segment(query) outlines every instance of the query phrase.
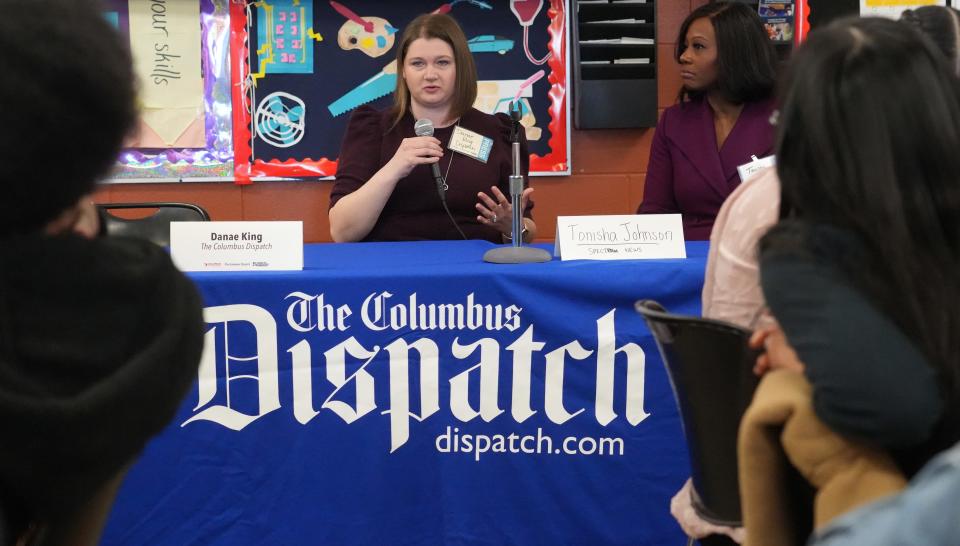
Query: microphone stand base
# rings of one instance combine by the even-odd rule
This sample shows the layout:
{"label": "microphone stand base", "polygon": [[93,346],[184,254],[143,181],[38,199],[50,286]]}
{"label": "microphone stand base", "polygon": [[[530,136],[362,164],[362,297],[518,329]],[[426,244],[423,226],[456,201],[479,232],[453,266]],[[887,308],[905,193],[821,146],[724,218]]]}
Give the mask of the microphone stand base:
{"label": "microphone stand base", "polygon": [[486,251],[482,259],[486,262],[504,264],[537,263],[548,262],[552,260],[552,255],[545,250],[539,248],[529,247],[503,246]]}

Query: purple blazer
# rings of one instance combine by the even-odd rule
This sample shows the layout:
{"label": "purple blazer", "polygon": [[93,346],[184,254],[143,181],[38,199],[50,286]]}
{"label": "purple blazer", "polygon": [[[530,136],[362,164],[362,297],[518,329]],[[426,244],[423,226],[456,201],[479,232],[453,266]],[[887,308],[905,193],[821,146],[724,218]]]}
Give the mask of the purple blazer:
{"label": "purple blazer", "polygon": [[768,121],[774,108],[773,99],[746,104],[722,148],[718,151],[712,111],[705,98],[671,106],[663,112],[654,134],[644,192],[643,200],[638,209],[637,213],[682,213],[685,240],[707,240],[718,212],[724,201],[740,183],[737,167],[751,161],[751,154],[761,158],[773,154],[774,129]]}

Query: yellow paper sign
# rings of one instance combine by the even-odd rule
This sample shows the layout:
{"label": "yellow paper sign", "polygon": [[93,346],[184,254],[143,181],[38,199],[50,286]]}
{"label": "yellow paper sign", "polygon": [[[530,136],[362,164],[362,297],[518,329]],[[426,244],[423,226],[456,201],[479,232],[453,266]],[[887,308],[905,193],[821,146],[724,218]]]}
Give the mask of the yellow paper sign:
{"label": "yellow paper sign", "polygon": [[[148,125],[162,140],[168,146],[174,145],[200,115],[198,108],[155,108],[145,110],[141,112],[142,121]],[[193,143],[194,147],[203,147],[202,139],[199,146]]]}
{"label": "yellow paper sign", "polygon": [[188,0],[129,0],[130,39],[135,71],[139,79],[145,122],[168,144],[172,144],[203,111],[203,84],[201,70],[201,38],[199,2]]}
{"label": "yellow paper sign", "polygon": [[905,7],[903,8],[931,5],[944,5],[942,1],[932,0],[866,0],[866,5],[870,7]]}
{"label": "yellow paper sign", "polygon": [[946,5],[945,0],[860,0],[860,12],[861,16],[879,16],[893,18],[898,18],[905,10],[925,6],[937,5],[942,6]]}

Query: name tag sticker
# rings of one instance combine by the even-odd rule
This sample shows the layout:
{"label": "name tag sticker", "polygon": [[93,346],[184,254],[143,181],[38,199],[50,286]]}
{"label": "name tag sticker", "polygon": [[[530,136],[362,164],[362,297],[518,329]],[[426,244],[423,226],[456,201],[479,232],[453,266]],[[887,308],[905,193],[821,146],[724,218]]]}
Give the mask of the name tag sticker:
{"label": "name tag sticker", "polygon": [[751,162],[738,166],[738,172],[742,183],[764,168],[776,165],[775,156],[769,156],[759,159],[754,155]]}
{"label": "name tag sticker", "polygon": [[558,217],[554,254],[564,260],[578,259],[601,260],[656,259],[686,258],[682,221],[680,214],[648,214],[642,215],[566,216]]}
{"label": "name tag sticker", "polygon": [[493,140],[480,134],[456,125],[451,137],[448,146],[449,149],[480,161],[486,164],[493,146]]}
{"label": "name tag sticker", "polygon": [[303,229],[301,221],[244,221],[222,222],[211,221],[207,222],[172,222],[170,227],[171,243],[171,257],[176,266],[183,271],[295,271],[303,269]]}

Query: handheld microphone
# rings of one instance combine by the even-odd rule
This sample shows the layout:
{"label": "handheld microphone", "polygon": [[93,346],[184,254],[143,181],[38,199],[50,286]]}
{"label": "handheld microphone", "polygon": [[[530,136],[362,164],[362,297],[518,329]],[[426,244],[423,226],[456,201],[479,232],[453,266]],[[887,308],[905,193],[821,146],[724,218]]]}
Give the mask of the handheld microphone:
{"label": "handheld microphone", "polygon": [[[417,136],[433,136],[434,132],[434,127],[432,121],[429,119],[423,118],[425,119],[420,119],[415,122],[414,131]],[[445,194],[446,186],[440,172],[439,166],[439,162],[431,164],[432,173],[436,183],[438,193],[441,199],[445,201]]]}
{"label": "handheld microphone", "polygon": [[[439,162],[431,164],[433,176],[436,182],[437,191],[444,209],[457,231],[464,240],[468,239],[457,223],[450,210],[446,202],[445,193],[447,186],[440,172],[439,166]],[[417,136],[433,136],[434,132],[434,127],[431,119],[420,119],[415,122],[414,131]]]}

